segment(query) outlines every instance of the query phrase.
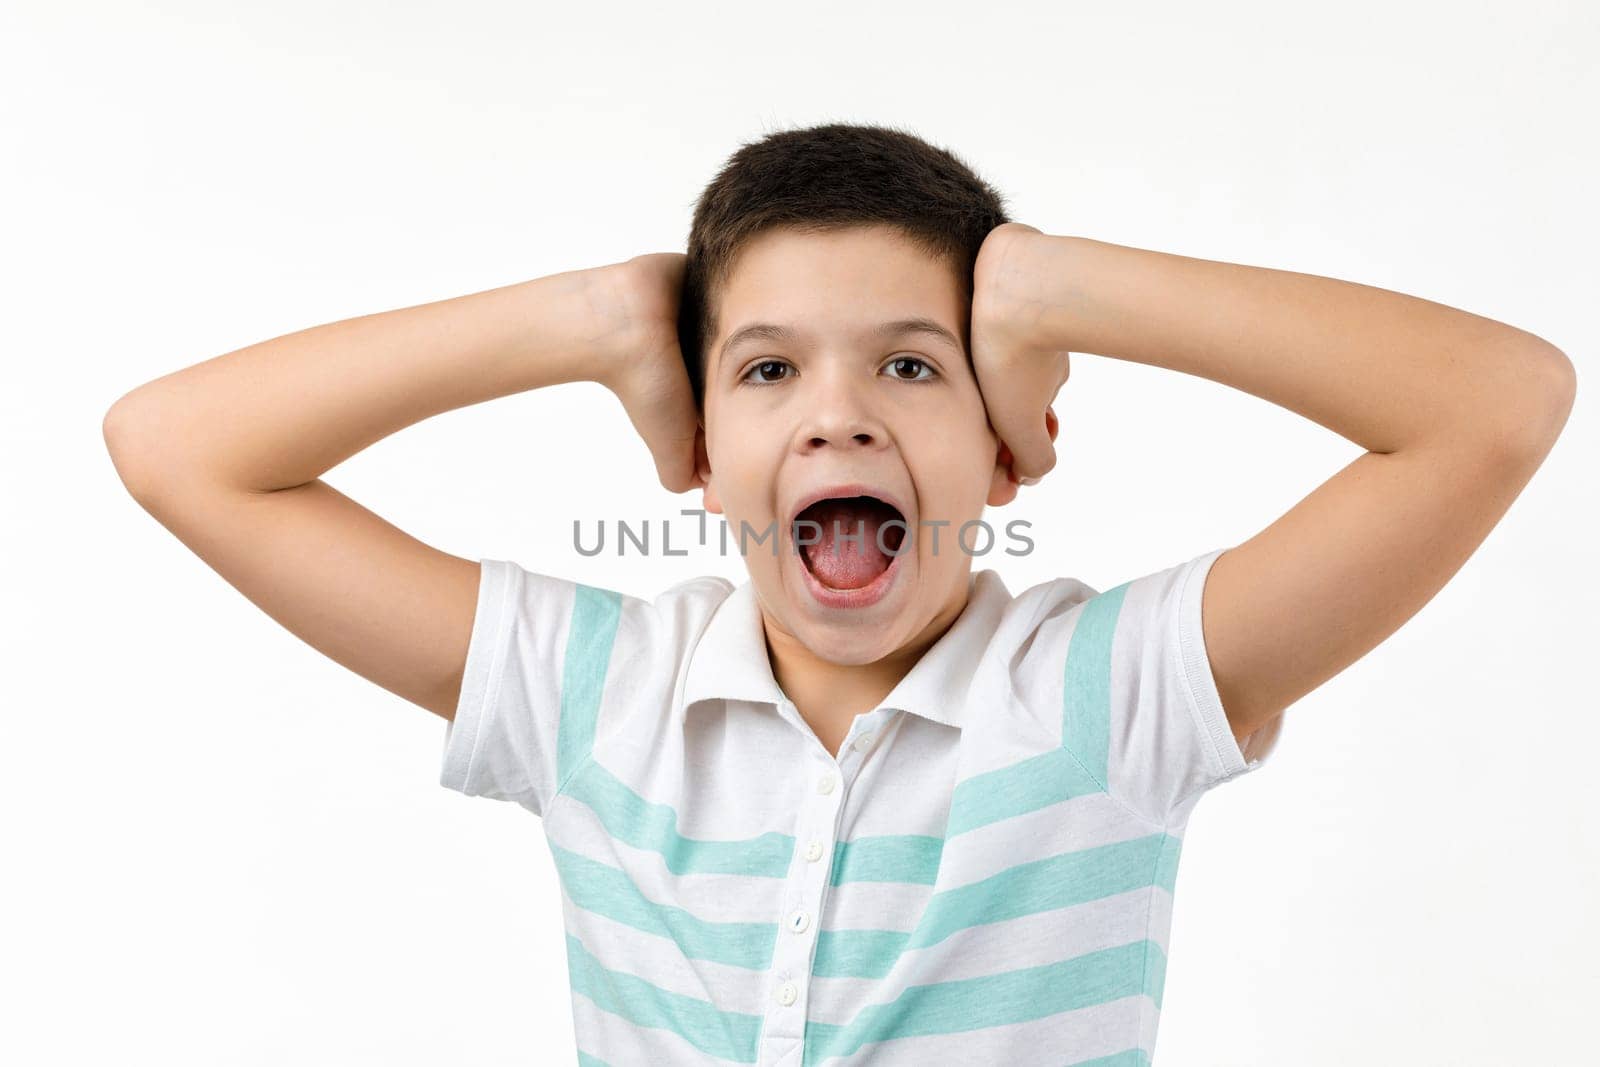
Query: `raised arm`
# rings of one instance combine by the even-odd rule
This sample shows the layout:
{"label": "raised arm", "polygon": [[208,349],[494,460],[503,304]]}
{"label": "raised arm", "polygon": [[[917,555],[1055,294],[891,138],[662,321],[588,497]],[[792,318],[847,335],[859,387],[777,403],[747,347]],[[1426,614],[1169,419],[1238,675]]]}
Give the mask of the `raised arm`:
{"label": "raised arm", "polygon": [[247,598],[313,647],[391,692],[447,718],[454,713],[477,601],[478,563],[429,547],[332,488],[320,476],[356,452],[413,423],[458,407],[560,382],[595,380],[615,390],[654,453],[662,482],[675,491],[693,487],[694,410],[685,373],[676,381],[670,372],[677,357],[673,279],[681,278],[681,255],[656,254],[602,267],[572,271],[446,300],[333,322],[249,346],[158,378],[122,396],[104,416],[103,435],[119,476],[138,503]]}
{"label": "raised arm", "polygon": [[1213,564],[1203,596],[1203,633],[1215,680],[1236,738],[1244,738],[1382,642],[1434,596],[1489,534],[1546,456],[1567,420],[1575,394],[1575,370],[1565,354],[1540,337],[1494,320],[1397,292],[1314,275],[1172,255],[1006,224],[990,234],[975,270],[973,358],[993,423],[1010,452],[1016,480],[1037,480],[1055,463],[1044,407],[1067,378],[1067,352],[1079,351],[1174,369],[1232,386],[1299,413],[1368,450],[1253,538],[1224,552]]}

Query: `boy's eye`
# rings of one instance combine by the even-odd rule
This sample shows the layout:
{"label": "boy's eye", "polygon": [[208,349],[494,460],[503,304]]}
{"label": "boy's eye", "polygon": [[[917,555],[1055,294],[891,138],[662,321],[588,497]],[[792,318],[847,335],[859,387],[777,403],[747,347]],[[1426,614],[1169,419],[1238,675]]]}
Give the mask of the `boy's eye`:
{"label": "boy's eye", "polygon": [[772,382],[781,381],[783,376],[782,372],[788,368],[788,364],[778,360],[765,360],[751,367],[744,375],[744,380],[753,380],[761,382]]}
{"label": "boy's eye", "polygon": [[892,375],[900,380],[907,381],[930,380],[933,376],[932,368],[922,359],[914,357],[899,357],[888,365]]}
{"label": "boy's eye", "polygon": [[[924,360],[916,357],[899,357],[886,366],[893,377],[903,381],[927,381],[935,376],[932,367]],[[755,383],[775,383],[783,380],[791,368],[784,360],[765,360],[751,366],[744,374],[743,380]]]}

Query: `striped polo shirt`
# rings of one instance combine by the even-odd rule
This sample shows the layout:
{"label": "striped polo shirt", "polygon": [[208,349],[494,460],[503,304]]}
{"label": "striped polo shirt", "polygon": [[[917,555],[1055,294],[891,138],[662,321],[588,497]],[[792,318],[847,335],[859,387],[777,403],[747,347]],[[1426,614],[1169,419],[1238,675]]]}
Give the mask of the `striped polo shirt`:
{"label": "striped polo shirt", "polygon": [[835,759],[773,679],[754,587],[711,576],[685,580],[650,600],[528,571],[512,561],[481,559],[479,595],[459,703],[445,736],[440,784],[465,794],[512,801],[541,818],[560,882],[579,1064],[592,1066],[754,1064],[769,1067],[984,1065],[1139,1067],[1151,1063],[1162,996],[1174,886],[1186,821],[1202,793],[1257,767],[1275,743],[1277,726],[1236,744],[1210,673],[1201,626],[1202,585],[1221,549],[1101,592],[1066,577],[1011,594],[992,569],[971,574],[966,609],[878,706],[856,716]]}

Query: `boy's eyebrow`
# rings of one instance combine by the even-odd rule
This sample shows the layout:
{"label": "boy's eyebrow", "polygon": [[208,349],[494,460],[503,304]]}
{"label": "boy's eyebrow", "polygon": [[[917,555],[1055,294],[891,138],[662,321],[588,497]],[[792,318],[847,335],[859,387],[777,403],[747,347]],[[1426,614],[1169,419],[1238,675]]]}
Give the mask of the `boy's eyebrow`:
{"label": "boy's eyebrow", "polygon": [[[879,340],[910,334],[921,334],[939,341],[959,352],[963,351],[961,341],[947,328],[931,318],[920,316],[913,316],[882,323],[866,331],[865,335]],[[800,332],[791,327],[780,324],[758,322],[746,325],[734,331],[722,345],[720,353],[723,357],[739,345],[757,340],[775,343],[793,343],[799,340]]]}

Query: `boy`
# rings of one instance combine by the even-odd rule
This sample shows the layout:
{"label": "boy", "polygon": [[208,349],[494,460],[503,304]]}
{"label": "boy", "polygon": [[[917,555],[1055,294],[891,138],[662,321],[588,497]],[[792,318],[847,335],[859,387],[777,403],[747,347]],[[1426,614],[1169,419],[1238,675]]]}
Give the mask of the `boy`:
{"label": "boy", "polygon": [[[325,654],[448,721],[441,783],[465,793],[515,801],[542,819],[561,880],[577,1039],[583,1064],[1148,1064],[1156,1036],[1176,868],[1186,821],[1203,792],[1261,765],[1288,706],[1376,646],[1432,597],[1487,535],[1552,447],[1574,399],[1572,363],[1547,341],[1503,324],[1383,289],[1055,236],[1006,219],[999,196],[953,155],[890,127],[833,124],[778,133],[739,149],[698,202],[686,256],[661,254],[315,328],[228,354],[139,387],[111,408],[103,430],[118,471],[137,500],[248,598]],[[1066,577],[1012,595],[993,570],[972,571],[970,523],[1052,469],[1054,410],[1074,350],[1165,366],[1243,389],[1303,414],[1369,449],[1256,537],[1099,592]],[[508,561],[459,559],[419,543],[329,487],[318,476],[370,443],[435,413],[580,378],[602,382],[619,396],[670,491],[702,490],[705,507],[756,538],[745,584],[694,578],[647,600],[532,572]]]}

